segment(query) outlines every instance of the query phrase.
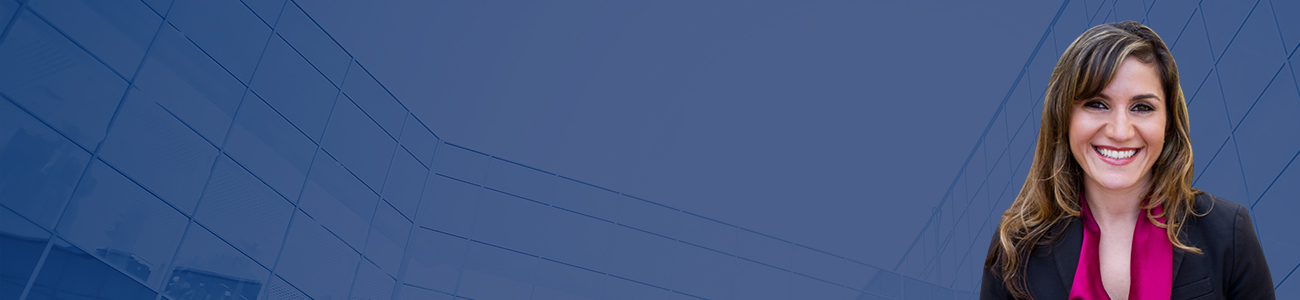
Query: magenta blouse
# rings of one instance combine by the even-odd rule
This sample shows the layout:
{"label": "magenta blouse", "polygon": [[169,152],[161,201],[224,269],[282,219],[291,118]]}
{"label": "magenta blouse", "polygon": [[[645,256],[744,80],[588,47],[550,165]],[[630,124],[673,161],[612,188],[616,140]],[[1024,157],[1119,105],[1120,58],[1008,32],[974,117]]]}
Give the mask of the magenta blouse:
{"label": "magenta blouse", "polygon": [[[1138,220],[1134,230],[1130,261],[1130,280],[1129,299],[1134,300],[1161,299],[1170,299],[1173,276],[1172,263],[1173,249],[1165,230],[1149,222],[1144,214]],[[1081,195],[1082,219],[1084,225],[1082,249],[1070,292],[1069,300],[1109,300],[1101,279],[1099,264],[1099,238],[1101,233],[1085,201]],[[1152,212],[1160,214],[1162,207],[1154,207]],[[1156,219],[1163,223],[1165,218],[1161,217]]]}

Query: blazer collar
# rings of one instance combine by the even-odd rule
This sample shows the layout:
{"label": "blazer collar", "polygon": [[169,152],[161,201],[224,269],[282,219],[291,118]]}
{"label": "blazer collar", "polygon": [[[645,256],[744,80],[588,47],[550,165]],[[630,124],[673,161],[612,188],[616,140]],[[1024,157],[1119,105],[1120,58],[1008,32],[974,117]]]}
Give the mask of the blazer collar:
{"label": "blazer collar", "polygon": [[[1070,219],[1068,224],[1058,236],[1054,244],[1052,252],[1061,281],[1067,288],[1072,286],[1079,260],[1083,236],[1083,225],[1078,217]],[[1177,266],[1181,256],[1175,255],[1175,266]]]}
{"label": "blazer collar", "polygon": [[[1073,281],[1077,268],[1082,245],[1083,232],[1083,224],[1079,218],[1072,218],[1064,229],[1059,234],[1051,249],[1061,281],[1066,287],[1072,286]],[[1185,256],[1184,250],[1178,249],[1174,249],[1172,266],[1173,264],[1172,277],[1176,279]]]}

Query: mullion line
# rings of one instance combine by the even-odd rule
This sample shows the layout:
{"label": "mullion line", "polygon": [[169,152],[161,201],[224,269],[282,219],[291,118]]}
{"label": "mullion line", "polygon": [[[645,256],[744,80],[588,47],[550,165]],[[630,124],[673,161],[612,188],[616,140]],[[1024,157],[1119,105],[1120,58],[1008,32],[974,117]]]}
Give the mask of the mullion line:
{"label": "mullion line", "polygon": [[[1279,179],[1300,154],[1300,149],[1291,159],[1279,172],[1279,173],[1261,193],[1257,199],[1250,207],[1253,212],[1255,206],[1258,204],[1271,188]],[[1288,67],[1291,72],[1293,79],[1293,87],[1296,88],[1297,96],[1300,96],[1300,84],[1297,83],[1297,80],[1294,75],[1294,69],[1293,65],[1288,65]],[[1300,44],[1296,47],[1300,48]]]}
{"label": "mullion line", "polygon": [[[477,227],[477,223],[480,213],[484,193],[486,193],[487,188],[483,186],[479,186],[479,190],[477,195],[473,196],[477,201],[475,201],[473,211],[473,217],[470,221],[468,230],[466,234],[468,239],[473,236]],[[461,257],[464,259],[456,275],[456,286],[452,288],[452,294],[459,296],[459,288],[461,285],[461,280],[464,279],[464,271],[468,266],[469,258],[469,251],[470,247],[466,246],[466,249],[461,253]],[[486,182],[492,178],[492,171],[491,164],[489,163],[483,167],[484,170],[483,181]],[[446,178],[451,176],[442,175]]]}
{"label": "mullion line", "polygon": [[1269,0],[1269,7],[1274,19],[1275,27],[1277,28],[1279,35],[1279,40],[1281,43],[1283,53],[1287,52],[1286,51],[1286,40],[1282,33],[1278,20],[1275,7],[1274,9],[1272,0]]}
{"label": "mullion line", "polygon": [[[425,179],[421,187],[421,192],[417,199],[415,210],[409,217],[411,224],[409,228],[402,254],[402,261],[408,263],[404,263],[399,266],[398,273],[394,278],[398,285],[404,285],[408,267],[411,258],[416,231],[420,229],[418,225],[421,207],[425,198],[424,194],[430,190],[432,176],[434,175],[434,168],[433,163],[437,158],[443,143],[437,139],[433,150],[434,153],[426,170]],[[394,289],[394,298],[400,298],[401,289]],[[408,121],[415,117],[412,113],[408,118]]]}
{"label": "mullion line", "polygon": [[1300,269],[1300,263],[1298,263],[1292,270],[1277,283],[1274,288],[1275,290],[1279,288],[1290,276],[1294,274],[1297,269]]}
{"label": "mullion line", "polygon": [[[1035,97],[1030,99],[1035,99],[1030,109],[1014,134],[1010,135],[1006,146],[995,163],[996,164],[1001,163],[1001,158],[1009,153],[1012,144],[1029,119],[1032,114],[1032,109],[1038,107],[1039,102]],[[985,185],[988,181],[989,176],[993,175],[991,170],[984,175],[984,179],[981,183],[976,192],[978,195],[978,190],[982,190]],[[969,211],[970,207],[973,202],[973,199],[967,201],[968,202],[966,207],[958,218],[959,220],[966,215],[966,212]],[[1029,81],[1027,81],[1028,90],[1032,98],[1032,85],[1029,85]],[[945,240],[944,244],[947,245],[947,239],[950,239],[954,232],[950,231],[948,236]],[[1008,176],[1014,176],[1014,170],[1010,170],[1009,164],[1007,169],[1012,173]],[[986,198],[991,197],[991,193],[986,193]],[[1008,178],[1007,185],[1009,185],[1012,179]],[[986,199],[986,202],[992,202],[991,199]],[[927,263],[925,269],[928,269],[929,263]],[[1005,123],[1006,114],[1003,115]],[[1022,157],[1021,162],[1023,162],[1024,156],[1023,154]],[[1029,149],[1033,149],[1033,147],[1029,147]],[[969,172],[965,175],[969,176]],[[1020,168],[1017,165],[1017,170]],[[1005,187],[1003,192],[1005,194]],[[998,202],[1000,204],[1000,198]]]}
{"label": "mullion line", "polygon": [[[96,145],[80,174],[67,200],[63,202],[50,230],[50,237],[46,244],[38,261],[20,294],[19,299],[27,298],[41,271],[55,242],[63,240],[74,247],[81,247],[67,241],[61,237],[58,231],[58,225],[71,207],[71,203],[91,167],[98,161],[103,161],[99,157],[99,153],[108,137],[107,132],[111,130],[117,119],[131,90],[135,85],[135,80],[143,68],[145,62],[143,58],[131,78],[122,77],[128,82],[125,89],[105,128],[105,138],[100,140]],[[38,15],[27,6],[27,2],[21,2],[8,26],[0,37],[0,43],[3,43],[3,38],[7,36],[22,11],[27,10],[32,14],[79,47],[84,51],[106,66],[105,62],[100,59],[46,20]],[[155,34],[144,54],[146,58],[158,38],[159,33],[166,21],[160,21],[159,27],[155,29]],[[165,204],[175,209],[173,205],[147,189],[143,189],[148,193],[152,194]],[[114,168],[114,170],[139,186],[139,183]],[[119,76],[123,76],[112,68],[107,67]],[[21,108],[13,99],[9,99],[14,105]],[[131,276],[126,276],[134,280],[140,280]],[[144,286],[148,287],[147,283],[141,282]],[[72,144],[78,144],[74,141],[69,140]],[[116,269],[112,264],[107,265]],[[105,166],[109,165],[104,161]]]}
{"label": "mullion line", "polygon": [[[997,198],[997,201],[990,204],[990,214],[996,211],[997,208],[1005,197],[1005,193],[1013,181],[1009,178],[1007,182]],[[1014,176],[1014,172],[1019,170],[1023,165],[1025,158],[1029,157],[1028,154],[1031,153],[1034,148],[1033,143],[1031,146],[1026,148],[1025,154],[1023,154],[1011,176]],[[959,264],[959,266],[964,263],[965,259],[969,254],[969,249],[974,247],[978,240],[972,239],[972,244],[968,248],[968,250]],[[979,230],[975,232],[982,232],[984,227],[989,223],[987,222],[993,218],[988,216],[982,223]],[[1032,114],[1026,116],[1025,121],[1022,121],[1021,127],[1023,127],[1024,122],[1028,120]]]}
{"label": "mullion line", "polygon": [[[298,193],[298,197],[292,203],[294,207],[293,211],[290,216],[286,229],[275,258],[269,271],[268,282],[264,288],[265,291],[269,291],[270,287],[272,281],[279,277],[278,272],[279,263],[285,254],[284,250],[287,246],[288,238],[292,229],[295,224],[294,221],[301,215],[314,221],[314,219],[299,207],[304,192],[310,180],[311,171],[315,168],[317,158],[323,153],[328,156],[328,153],[324,152],[322,144],[324,138],[323,134],[316,143],[317,146],[312,155],[312,160],[304,177],[304,181]],[[251,89],[252,77],[250,77],[249,89],[246,92],[245,98],[249,94],[253,95],[263,102],[275,112],[288,121],[288,118],[284,116],[276,109],[259,96]],[[275,38],[277,34],[273,26],[267,42],[264,46],[262,58],[259,58],[258,66],[265,55],[266,49],[269,49],[271,39]],[[326,127],[328,127],[329,121],[332,117],[334,109],[337,108],[338,96],[341,92],[341,89],[334,100],[331,104],[330,114],[325,121]],[[305,294],[302,290],[295,285],[295,284],[281,278],[281,281],[298,291]],[[342,238],[329,229],[321,227],[342,242]],[[282,19],[284,4],[282,4],[281,12],[281,16],[277,18],[277,24]],[[305,135],[307,134],[299,128],[297,124],[289,123]],[[256,70],[253,76],[256,77]],[[351,248],[351,245],[347,245]]]}
{"label": "mullion line", "polygon": [[[1232,129],[1230,135],[1235,133],[1235,132],[1267,91],[1267,90],[1275,80],[1280,73],[1282,69],[1288,66],[1290,59],[1293,57],[1297,50],[1300,50],[1300,44],[1297,44],[1296,48],[1292,49],[1290,53],[1269,82],[1260,93],[1260,94]],[[1225,139],[1223,143],[1210,160],[1206,165],[1206,169],[1212,163],[1227,142],[1229,140]],[[1200,175],[1204,174],[1204,169],[1197,175],[1197,179],[1192,183],[1195,184],[1199,179]],[[1215,62],[1215,68],[1217,68],[1218,59]],[[1245,21],[1244,19],[1241,27],[1244,27]],[[1251,12],[1253,13],[1255,7],[1253,7]],[[1237,33],[1240,34],[1240,26]],[[1247,20],[1250,18],[1248,13]],[[1258,0],[1255,5],[1258,6]],[[1293,82],[1295,79],[1293,73]],[[1236,35],[1232,38],[1235,40]]]}
{"label": "mullion line", "polygon": [[[958,264],[959,266],[965,263],[966,259],[968,258],[971,251],[978,243],[977,239],[972,238],[971,243],[963,257]],[[1023,164],[1025,158],[1029,157],[1028,154],[1031,153],[1034,147],[1028,147],[1026,150],[1017,166],[1018,171]],[[996,208],[1002,201],[1006,197],[1000,196],[997,202],[993,203],[990,209],[990,214],[996,213]],[[991,217],[985,218],[977,232],[982,232],[993,218]],[[1005,185],[1003,191],[1000,195],[1005,195],[1005,192],[1010,185],[1010,181]]]}
{"label": "mullion line", "polygon": [[[1019,126],[1015,136],[1018,136],[1018,134],[1032,115],[1032,109],[1037,107],[1040,99],[1036,98],[1032,98],[1035,99],[1031,107],[1030,111],[1022,121],[1021,125]],[[996,209],[997,205],[1001,203],[1001,201],[1004,197],[1006,190],[1010,185],[1012,181],[1011,179],[1008,179],[1007,183],[1004,187],[998,198],[998,201],[991,203],[990,209],[991,211]],[[1022,156],[1016,168],[1012,172],[1010,176],[1014,176],[1015,171],[1020,169],[1023,164],[1025,158],[1027,157],[1031,150],[1035,149],[1034,148],[1031,143],[1031,146],[1027,148],[1026,152]],[[985,218],[985,219],[980,228],[980,232],[987,225],[989,218]],[[965,256],[969,254],[969,250],[959,263],[959,269],[961,264],[963,264],[965,260]],[[1009,139],[1007,151],[1009,151],[1011,141],[1014,141],[1014,135],[1013,138]],[[972,244],[969,248],[973,248],[974,246],[975,240],[972,240]],[[969,203],[966,209],[969,210]],[[987,180],[987,174],[986,175],[986,182]],[[964,210],[963,214],[964,216],[965,212]],[[1033,97],[1032,94],[1031,92],[1031,97]]]}
{"label": "mullion line", "polygon": [[[42,22],[46,23],[49,27],[57,32],[62,36],[82,50],[123,80],[130,82],[134,81],[135,76],[128,77],[120,71],[111,66],[104,60],[79,42],[74,39],[64,31],[55,25],[35,10],[29,7],[24,7],[28,12]],[[143,57],[140,64],[137,68],[136,74],[138,75],[140,69],[144,63]],[[147,49],[152,48],[152,40],[150,45]],[[155,39],[158,33],[156,29],[155,34]],[[15,20],[18,16],[16,13]]]}
{"label": "mullion line", "polygon": [[[1217,68],[1217,64],[1219,56],[1215,54],[1213,43],[1215,42],[1211,38],[1210,33],[1208,29],[1208,22],[1206,18],[1204,12],[1200,16],[1202,20],[1203,30],[1206,35],[1206,41],[1208,45],[1208,51],[1210,52],[1210,56],[1214,61],[1212,68]],[[1197,8],[1200,9],[1201,7],[1199,2]],[[1227,48],[1225,46],[1225,51]]]}
{"label": "mullion line", "polygon": [[[633,226],[584,214],[561,207],[511,194],[507,194],[521,199],[534,202],[538,204],[566,211],[608,223],[612,225],[619,226],[673,241],[678,242],[732,257],[748,260],[753,260],[734,254],[725,252],[702,246],[669,236],[634,227]],[[837,258],[868,267],[872,269],[884,271],[884,269],[848,258],[804,245],[787,241],[781,239],[740,227],[714,220],[714,221],[730,227],[747,231],[767,237],[789,244],[794,247],[800,247]],[[480,188],[505,193],[506,192],[459,179],[445,174],[434,172],[438,176],[454,180]],[[448,233],[429,227],[417,224],[418,228],[435,231],[468,240],[477,241],[476,239],[461,236]],[[825,282],[830,282],[829,280],[795,272],[803,276]],[[924,282],[918,278],[910,276],[904,276],[904,277]],[[638,200],[645,201],[652,204],[661,205],[657,203],[642,199],[636,198]],[[696,216],[700,215],[685,211],[677,211]],[[675,209],[671,207],[663,206],[670,209]],[[782,267],[776,269],[785,270]],[[762,265],[769,265],[763,262]],[[450,145],[456,145],[448,143]]]}
{"label": "mullion line", "polygon": [[[1258,204],[1271,188],[1280,178],[1300,154],[1300,151],[1298,151],[1279,172],[1278,174],[1261,193],[1249,208],[1253,211],[1256,205]],[[1297,95],[1300,95],[1300,84],[1297,84],[1297,80],[1295,77],[1294,66],[1293,64],[1289,64],[1290,56],[1288,56],[1287,63],[1284,63],[1290,71],[1293,79],[1293,87],[1296,88]],[[1280,24],[1277,23],[1276,12],[1273,10],[1275,21],[1275,25],[1278,25],[1279,35],[1283,45],[1283,51],[1286,51],[1285,39],[1281,35]],[[1270,1],[1270,9],[1273,8],[1271,0]],[[1295,50],[1294,49],[1290,55],[1294,55]],[[1296,48],[1300,49],[1300,44],[1298,44]],[[1280,286],[1281,282],[1277,285]]]}
{"label": "mullion line", "polygon": [[[1214,65],[1216,69],[1219,62],[1223,57],[1239,35],[1244,26],[1248,21],[1253,14],[1261,0],[1257,0],[1256,2],[1243,20],[1234,34],[1227,43],[1221,53],[1219,53],[1217,58],[1215,58]],[[1207,37],[1207,41],[1210,40],[1209,35],[1208,28],[1208,24],[1202,24],[1206,27]],[[1204,15],[1203,13],[1202,16],[1203,22],[1205,22]],[[1211,53],[1213,53],[1213,47],[1211,47]]]}
{"label": "mullion line", "polygon": [[[1227,103],[1227,97],[1223,87],[1221,76],[1221,72],[1217,69],[1217,64],[1214,69],[1214,73],[1218,84],[1221,96],[1221,101],[1224,105],[1226,121],[1228,126],[1232,127],[1232,121],[1231,114],[1229,110],[1230,108]],[[1249,192],[1248,183],[1244,169],[1241,163],[1240,147],[1238,147],[1238,143],[1235,137],[1235,131],[1230,131],[1229,138],[1233,143],[1239,166],[1239,171],[1241,175],[1243,187],[1245,188],[1246,193],[1246,197],[1249,197]],[[1244,114],[1241,121],[1244,121]]]}
{"label": "mullion line", "polygon": [[1186,29],[1190,25],[1190,21],[1193,20],[1200,8],[1200,3],[1198,2],[1197,6],[1193,8],[1193,12],[1189,15],[1188,19],[1180,30],[1179,34],[1175,38],[1174,42],[1167,45],[1171,50],[1176,47]]}
{"label": "mullion line", "polygon": [[[995,123],[999,114],[1001,114],[1019,82],[1023,79],[1034,59],[1057,23],[1060,17],[1068,6],[1070,0],[1065,0],[1046,29],[1027,61],[1000,104],[983,132],[962,166],[945,194],[941,199],[940,204],[948,200],[954,187],[964,174],[969,163],[983,142],[988,132]],[[897,272],[917,242],[921,239],[922,235],[918,234],[909,248],[904,253],[892,271]],[[929,227],[933,221],[933,216],[922,228],[922,233]]]}
{"label": "mullion line", "polygon": [[[1022,121],[1017,130],[1015,134],[1008,139],[1008,144],[1007,146],[1000,155],[996,164],[1001,162],[1001,158],[1009,153],[1012,143],[1018,135],[1032,114],[1032,107],[1038,107],[1038,101],[1035,101],[1029,112]],[[988,177],[993,174],[991,171],[983,175],[985,176],[978,189],[982,190],[985,185],[988,181]],[[974,200],[968,200],[967,206],[960,215],[964,217],[969,209]],[[949,236],[945,238],[944,245],[946,245],[951,238],[954,231],[949,231]],[[930,263],[927,263],[922,272],[928,272],[929,267]],[[1006,181],[1008,186],[1012,182],[1010,178]],[[986,192],[986,197],[991,197],[991,193]],[[999,195],[999,201],[996,203],[1001,203],[1000,198],[1004,195]],[[991,199],[985,202],[992,202]],[[1032,91],[1032,86],[1028,89]],[[1033,149],[1033,147],[1029,147],[1029,149]],[[1024,155],[1021,160],[1023,162]],[[1014,172],[1013,174],[1009,176],[1014,176]],[[1005,194],[1005,187],[1003,192]],[[1017,166],[1017,171],[1019,168]]]}
{"label": "mullion line", "polygon": [[[805,248],[875,269],[884,270],[879,267],[801,244],[795,243],[776,237],[696,214],[688,211],[682,210],[656,202],[612,190],[555,174],[503,158],[476,151],[450,142],[443,142],[449,145],[523,167],[539,171],[562,178],[567,179],[616,194],[668,209],[673,211],[703,218],[718,223],[722,225],[747,231],[767,237],[782,242]],[[436,175],[477,187],[501,193],[524,200],[551,207],[575,213],[592,218],[672,240],[678,239],[628,225],[582,213],[541,201],[513,194],[504,190],[472,182],[434,171]]]}
{"label": "mullion line", "polygon": [[1231,130],[1228,137],[1224,140],[1220,147],[1206,164],[1193,182],[1193,185],[1200,180],[1201,175],[1203,175],[1205,171],[1215,160],[1220,152],[1235,133],[1235,132],[1253,109],[1253,108],[1267,91],[1267,90],[1275,80],[1282,70],[1286,65],[1285,62],[1278,70],[1260,94],[1255,101]]}

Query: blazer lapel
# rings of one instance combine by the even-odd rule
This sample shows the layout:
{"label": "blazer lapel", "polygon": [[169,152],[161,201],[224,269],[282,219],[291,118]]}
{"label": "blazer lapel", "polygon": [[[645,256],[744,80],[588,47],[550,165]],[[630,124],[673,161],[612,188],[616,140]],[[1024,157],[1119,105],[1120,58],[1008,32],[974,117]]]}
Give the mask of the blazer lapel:
{"label": "blazer lapel", "polygon": [[[1058,236],[1052,255],[1054,256],[1058,272],[1062,283],[1067,289],[1072,286],[1078,263],[1082,244],[1083,234],[1082,222],[1077,218],[1071,218],[1068,225],[1064,229]],[[1178,261],[1181,257],[1176,255],[1175,266],[1175,274],[1177,269]]]}
{"label": "blazer lapel", "polygon": [[1172,274],[1172,278],[1176,280],[1178,277],[1178,273],[1183,260],[1184,256],[1183,250],[1175,248],[1173,251]]}

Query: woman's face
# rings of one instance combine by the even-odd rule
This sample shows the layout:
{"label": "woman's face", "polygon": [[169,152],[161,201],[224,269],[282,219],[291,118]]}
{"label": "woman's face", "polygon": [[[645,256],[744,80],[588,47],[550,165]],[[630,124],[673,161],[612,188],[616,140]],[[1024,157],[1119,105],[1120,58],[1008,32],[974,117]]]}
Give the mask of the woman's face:
{"label": "woman's face", "polygon": [[1097,97],[1081,101],[1074,106],[1068,135],[1072,154],[1085,173],[1085,187],[1119,191],[1145,186],[1150,179],[1151,169],[1162,150],[1166,123],[1165,98],[1156,66],[1130,57],[1122,61],[1114,78]]}

